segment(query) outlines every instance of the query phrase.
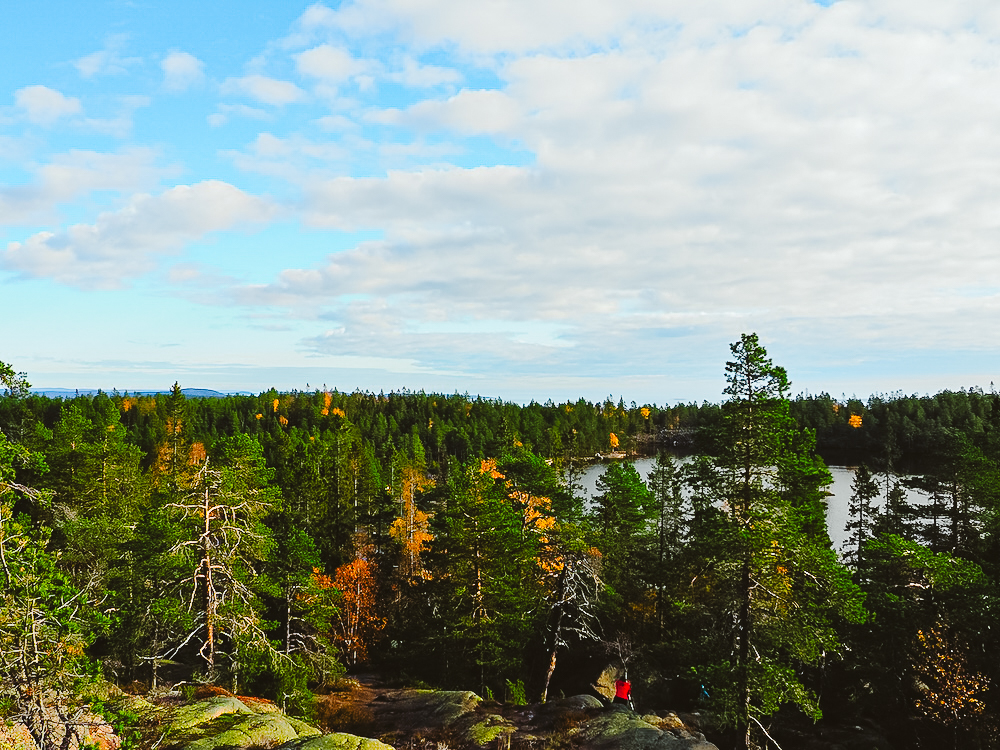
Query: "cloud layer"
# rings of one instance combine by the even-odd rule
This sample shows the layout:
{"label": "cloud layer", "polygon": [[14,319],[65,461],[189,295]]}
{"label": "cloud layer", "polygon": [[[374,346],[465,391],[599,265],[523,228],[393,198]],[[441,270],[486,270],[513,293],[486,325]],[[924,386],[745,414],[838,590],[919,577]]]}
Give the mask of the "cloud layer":
{"label": "cloud layer", "polygon": [[[102,152],[96,148],[54,151],[39,159],[22,183],[0,189],[0,221],[33,229],[10,239],[0,261],[11,275],[89,289],[112,289],[179,263],[169,289],[180,295],[193,267],[208,269],[196,283],[216,287],[198,299],[296,323],[288,346],[305,355],[397,371],[452,373],[474,378],[505,369],[514,377],[625,373],[637,379],[684,377],[704,366],[718,370],[717,345],[751,329],[818,369],[844,360],[832,342],[850,342],[855,357],[911,357],[910,352],[992,352],[1000,316],[1000,205],[1000,99],[1000,11],[983,2],[927,3],[779,0],[509,2],[456,4],[442,0],[353,0],[337,7],[313,4],[235,66],[192,44],[144,55],[159,65],[155,84],[130,96],[170,95],[177,125]],[[25,80],[12,94],[11,120],[43,133],[83,126],[98,100],[60,84]],[[192,248],[204,235],[247,228],[265,229],[247,244],[243,263],[268,270],[268,280],[233,287],[238,261]],[[120,81],[142,66],[117,42],[73,63],[88,80],[113,72]],[[154,190],[164,171],[153,166],[161,153],[183,162],[186,184]],[[31,225],[71,202],[82,220]],[[189,131],[212,151],[181,144]]]}

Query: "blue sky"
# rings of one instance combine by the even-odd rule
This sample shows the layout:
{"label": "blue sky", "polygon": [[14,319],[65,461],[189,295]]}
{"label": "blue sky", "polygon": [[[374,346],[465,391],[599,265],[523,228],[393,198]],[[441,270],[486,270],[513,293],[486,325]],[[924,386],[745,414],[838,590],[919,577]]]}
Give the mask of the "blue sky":
{"label": "blue sky", "polygon": [[521,401],[608,396],[659,403],[720,398],[729,342],[755,330],[800,391],[855,395],[991,386],[1000,365],[1000,10],[988,2],[709,0],[703,2],[563,0],[348,0],[339,4],[146,2],[26,3],[6,9],[0,89],[0,356],[40,387],[147,389],[181,386],[251,391],[320,387],[460,391]]}

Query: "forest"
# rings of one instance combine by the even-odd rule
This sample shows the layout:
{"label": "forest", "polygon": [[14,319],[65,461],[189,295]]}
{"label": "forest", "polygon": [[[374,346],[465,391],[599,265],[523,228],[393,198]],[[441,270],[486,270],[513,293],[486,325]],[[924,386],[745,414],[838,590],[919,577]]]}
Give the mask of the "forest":
{"label": "forest", "polygon": [[[351,670],[375,669],[408,684],[474,690],[483,696],[534,701],[582,688],[607,664],[628,671],[637,704],[703,712],[719,745],[765,748],[781,727],[828,721],[872,722],[899,747],[992,746],[1000,732],[1000,647],[994,628],[1000,609],[1000,395],[974,389],[927,396],[884,394],[862,399],[790,394],[791,382],[751,333],[733,344],[721,402],[667,406],[618,401],[517,404],[459,394],[314,391],[187,399],[179,386],[157,396],[108,393],[56,400],[31,393],[28,376],[0,362],[0,717],[25,723],[43,750],[49,723],[70,721],[86,681],[104,679],[137,691],[168,683],[210,683],[275,700],[290,713],[309,716],[313,698]],[[847,549],[833,550],[825,522],[828,464],[855,465]],[[657,455],[648,477],[626,460],[607,461],[594,498],[581,496],[578,472],[596,456]]]}

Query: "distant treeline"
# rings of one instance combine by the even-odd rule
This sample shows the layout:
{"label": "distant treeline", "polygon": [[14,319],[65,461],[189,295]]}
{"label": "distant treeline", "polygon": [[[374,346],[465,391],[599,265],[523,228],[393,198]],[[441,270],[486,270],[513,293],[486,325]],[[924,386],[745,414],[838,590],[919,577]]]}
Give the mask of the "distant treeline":
{"label": "distant treeline", "polygon": [[924,464],[934,461],[943,442],[958,434],[981,446],[994,437],[1000,428],[1000,394],[983,392],[980,388],[921,396],[898,393],[871,396],[866,403],[856,398],[839,401],[824,393],[817,396],[800,396],[791,402],[792,412],[801,425],[816,430],[818,451],[828,464],[867,465],[873,468],[908,473],[922,473]]}
{"label": "distant treeline", "polygon": [[[404,390],[387,393],[323,391],[281,393],[273,389],[256,396],[235,395],[222,398],[186,399],[185,421],[188,438],[209,448],[220,438],[240,433],[259,439],[267,450],[288,441],[341,429],[346,419],[373,448],[380,461],[389,458],[394,450],[408,449],[416,438],[422,445],[432,473],[443,469],[449,457],[462,461],[498,455],[515,440],[530,450],[551,459],[582,458],[615,451],[655,452],[654,441],[663,431],[696,430],[707,421],[717,419],[718,405],[679,404],[671,407],[630,404],[609,398],[596,403],[580,398],[577,402],[521,404],[460,394],[446,395]],[[18,401],[0,397],[0,424],[10,424],[26,413],[50,430],[60,421],[64,409],[71,406],[96,425],[107,426],[116,411],[131,443],[141,448],[150,463],[164,438],[171,394],[135,395],[102,392],[65,399],[34,395]]]}
{"label": "distant treeline", "polygon": [[[700,429],[718,423],[721,404],[708,402],[662,406],[617,400],[531,403],[524,405],[495,399],[404,390],[387,393],[321,391],[281,393],[273,389],[256,396],[233,395],[222,398],[188,398],[185,426],[191,439],[211,447],[219,438],[239,433],[254,436],[267,448],[341,427],[343,417],[371,444],[379,461],[387,460],[394,450],[407,449],[416,438],[422,445],[432,473],[444,470],[449,457],[461,461],[498,455],[514,441],[551,460],[585,459],[617,450],[651,455],[661,448],[692,449]],[[980,445],[1000,429],[1000,394],[971,389],[921,396],[898,393],[873,395],[866,402],[856,398],[838,400],[828,394],[800,395],[790,401],[791,412],[800,426],[815,430],[817,452],[830,465],[861,465],[903,473],[920,473],[924,464],[932,462],[949,434],[960,434]],[[18,401],[0,396],[0,424],[12,424],[26,416],[52,430],[66,406],[72,406],[95,425],[107,426],[116,410],[132,444],[142,448],[148,466],[163,440],[170,393],[140,396],[102,392],[63,399],[36,395]]]}

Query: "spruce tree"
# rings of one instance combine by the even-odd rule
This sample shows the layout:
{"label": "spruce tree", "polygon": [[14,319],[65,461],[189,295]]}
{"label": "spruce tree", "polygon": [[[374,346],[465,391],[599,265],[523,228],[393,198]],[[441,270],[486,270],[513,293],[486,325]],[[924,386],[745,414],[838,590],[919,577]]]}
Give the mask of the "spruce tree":
{"label": "spruce tree", "polygon": [[845,557],[858,569],[862,567],[862,558],[864,545],[873,535],[877,513],[877,506],[874,502],[880,493],[878,483],[865,463],[860,465],[855,474],[852,486],[852,493],[848,507],[849,520],[846,525],[849,536],[846,544]]}
{"label": "spruce tree", "polygon": [[776,712],[783,704],[793,703],[815,718],[820,715],[818,700],[797,670],[800,665],[813,664],[840,648],[832,618],[839,614],[860,618],[860,594],[823,535],[815,530],[815,517],[823,512],[821,482],[830,478],[813,452],[812,435],[799,429],[790,414],[787,393],[790,385],[785,370],[773,364],[755,334],[745,334],[731,348],[734,357],[726,366],[726,400],[714,435],[712,456],[698,468],[699,507],[709,502],[724,509],[724,523],[697,526],[712,536],[690,540],[705,560],[699,568],[716,583],[705,589],[701,604],[715,610],[717,621],[733,623],[728,639],[715,640],[709,663],[700,666],[699,675],[721,720],[735,728],[739,747],[754,748],[764,730],[760,719]]}

